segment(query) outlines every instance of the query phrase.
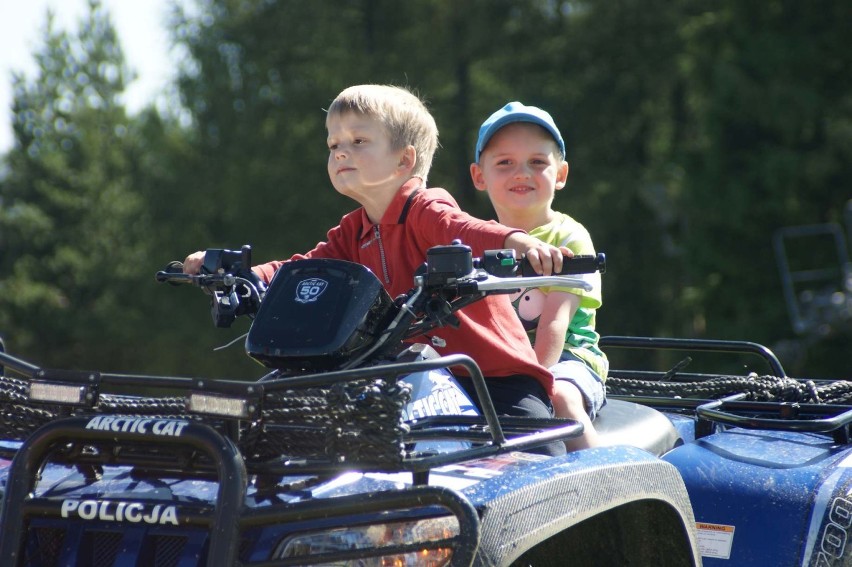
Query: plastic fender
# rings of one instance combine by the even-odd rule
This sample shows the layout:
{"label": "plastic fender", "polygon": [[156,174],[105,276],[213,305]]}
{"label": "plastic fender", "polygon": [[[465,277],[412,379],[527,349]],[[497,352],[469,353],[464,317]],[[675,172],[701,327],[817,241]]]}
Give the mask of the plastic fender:
{"label": "plastic fender", "polygon": [[849,543],[852,526],[852,448],[838,447],[827,437],[814,434],[730,429],[677,448],[663,457],[681,472],[695,513],[704,565],[732,567],[828,567],[852,564],[852,547]]}
{"label": "plastic fender", "polygon": [[[640,536],[657,556],[644,558],[639,564],[669,565],[700,564],[693,514],[683,482],[675,468],[640,449],[624,446],[613,446],[574,452],[558,458],[547,458],[523,453],[513,454],[520,462],[527,461],[523,467],[512,467],[500,475],[491,470],[491,478],[472,485],[463,492],[481,512],[481,546],[473,565],[509,565],[525,552],[548,540],[554,540],[582,522],[634,504],[654,503],[667,510],[676,520],[668,525],[674,530],[656,532],[653,518],[647,520],[643,527],[647,532]],[[612,546],[623,535],[610,532],[601,536],[601,546]],[[591,540],[578,543],[580,549],[595,546]],[[633,550],[628,544],[623,551],[625,558],[630,557]],[[476,475],[474,463],[469,474]]]}

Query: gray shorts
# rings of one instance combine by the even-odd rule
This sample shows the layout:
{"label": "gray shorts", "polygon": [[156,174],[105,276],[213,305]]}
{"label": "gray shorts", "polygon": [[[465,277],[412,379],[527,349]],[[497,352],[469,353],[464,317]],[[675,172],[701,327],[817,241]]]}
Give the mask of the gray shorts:
{"label": "gray shorts", "polygon": [[606,402],[606,396],[604,383],[600,376],[579,358],[565,350],[562,355],[560,361],[549,368],[556,380],[567,380],[576,386],[582,394],[590,419],[594,420],[598,412]]}

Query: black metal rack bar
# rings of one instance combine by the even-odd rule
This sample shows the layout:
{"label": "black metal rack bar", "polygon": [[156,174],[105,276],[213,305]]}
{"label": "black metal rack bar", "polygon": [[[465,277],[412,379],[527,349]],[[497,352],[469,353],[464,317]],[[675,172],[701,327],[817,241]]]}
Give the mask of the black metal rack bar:
{"label": "black metal rack bar", "polygon": [[[739,394],[703,403],[696,408],[696,414],[701,419],[748,429],[755,429],[823,433],[842,432],[834,437],[839,442],[848,442],[848,434],[843,431],[852,421],[852,407],[848,406],[773,402],[756,402],[743,400],[744,394]],[[774,415],[778,417],[759,417],[759,415]]]}
{"label": "black metal rack bar", "polygon": [[701,339],[689,339],[650,337],[605,336],[600,339],[599,343],[602,348],[612,347],[619,348],[685,350],[753,354],[762,358],[769,366],[775,376],[786,377],[786,373],[778,359],[772,351],[763,345],[754,342],[744,341]]}

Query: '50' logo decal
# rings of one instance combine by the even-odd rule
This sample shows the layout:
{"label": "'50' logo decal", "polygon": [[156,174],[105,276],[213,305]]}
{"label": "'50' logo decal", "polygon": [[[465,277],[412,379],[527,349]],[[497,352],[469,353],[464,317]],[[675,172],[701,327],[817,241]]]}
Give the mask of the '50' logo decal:
{"label": "'50' logo decal", "polygon": [[327,281],[317,278],[311,278],[299,282],[296,289],[296,295],[295,300],[300,303],[308,303],[316,301],[319,297],[326,289],[328,285]]}

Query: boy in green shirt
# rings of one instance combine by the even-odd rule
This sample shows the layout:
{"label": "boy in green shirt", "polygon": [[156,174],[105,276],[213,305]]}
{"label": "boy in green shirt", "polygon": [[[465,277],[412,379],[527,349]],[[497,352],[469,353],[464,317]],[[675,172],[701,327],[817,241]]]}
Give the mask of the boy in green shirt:
{"label": "boy in green shirt", "polygon": [[[555,192],[565,187],[569,169],[563,139],[551,116],[539,108],[512,102],[491,115],[480,127],[474,161],[469,169],[476,189],[487,192],[501,224],[521,229],[549,244],[570,249],[576,255],[595,254],[589,232],[571,217],[552,208]],[[550,369],[556,379],[555,393],[552,398],[557,417],[576,419],[585,425],[584,436],[567,441],[569,450],[597,446],[598,440],[592,421],[605,401],[604,381],[608,370],[607,358],[598,346],[599,336],[595,329],[595,313],[601,302],[601,281],[599,273],[584,275],[593,287],[588,293],[580,289],[555,287],[524,290],[513,299],[513,304],[530,336],[539,363]]]}

